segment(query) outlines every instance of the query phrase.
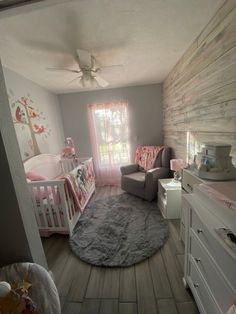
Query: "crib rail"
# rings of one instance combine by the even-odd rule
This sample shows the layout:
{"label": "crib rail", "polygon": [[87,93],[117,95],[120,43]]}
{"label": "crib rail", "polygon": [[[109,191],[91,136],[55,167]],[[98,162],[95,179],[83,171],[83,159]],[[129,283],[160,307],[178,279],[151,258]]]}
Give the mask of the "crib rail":
{"label": "crib rail", "polygon": [[74,169],[80,164],[86,163],[86,169],[90,169],[91,180],[90,185],[84,200],[80,203],[82,211],[84,209],[95,190],[95,182],[93,174],[93,165],[91,157],[75,159],[61,159],[57,156],[54,156],[42,154],[33,158],[25,163],[25,170],[30,171],[35,171],[40,170],[39,173],[42,171],[46,171],[51,174],[53,178],[62,178],[60,179],[41,181],[32,181],[28,183],[28,185],[32,201],[32,205],[41,236],[48,236],[53,233],[66,233],[71,235],[74,227],[80,216],[80,211],[77,207],[71,192],[67,187],[63,178],[64,174],[68,173]]}
{"label": "crib rail", "polygon": [[89,160],[92,161],[92,158],[90,157],[85,157],[81,158],[61,158],[60,163],[61,161],[61,166],[63,173],[68,173],[78,166],[80,164],[85,162]]}
{"label": "crib rail", "polygon": [[63,173],[68,173],[73,170],[73,169],[79,165],[79,160],[75,158],[64,158],[60,160]]}
{"label": "crib rail", "polygon": [[63,178],[62,180],[40,181],[35,181],[28,183],[29,188],[34,210],[35,215],[39,229],[40,231],[44,231],[63,232],[71,234],[75,223],[78,219],[79,213],[67,188],[65,187]]}

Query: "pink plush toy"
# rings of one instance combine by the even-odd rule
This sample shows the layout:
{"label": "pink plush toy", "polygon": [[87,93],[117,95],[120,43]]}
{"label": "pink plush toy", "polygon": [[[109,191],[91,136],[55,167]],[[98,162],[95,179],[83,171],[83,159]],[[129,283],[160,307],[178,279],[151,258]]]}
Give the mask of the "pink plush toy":
{"label": "pink plush toy", "polygon": [[62,157],[65,158],[70,158],[75,157],[76,153],[75,155],[75,149],[74,140],[73,142],[72,138],[68,137],[69,138],[66,138],[65,142],[66,146],[64,148],[62,152]]}

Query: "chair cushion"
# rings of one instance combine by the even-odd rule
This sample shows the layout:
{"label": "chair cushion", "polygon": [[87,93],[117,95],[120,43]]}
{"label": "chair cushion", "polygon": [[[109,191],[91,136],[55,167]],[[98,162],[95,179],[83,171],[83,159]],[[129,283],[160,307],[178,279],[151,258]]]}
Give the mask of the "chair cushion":
{"label": "chair cushion", "polygon": [[126,184],[128,184],[132,185],[136,187],[143,188],[145,185],[145,173],[143,172],[136,172],[126,175],[124,175],[123,178],[126,182]]}

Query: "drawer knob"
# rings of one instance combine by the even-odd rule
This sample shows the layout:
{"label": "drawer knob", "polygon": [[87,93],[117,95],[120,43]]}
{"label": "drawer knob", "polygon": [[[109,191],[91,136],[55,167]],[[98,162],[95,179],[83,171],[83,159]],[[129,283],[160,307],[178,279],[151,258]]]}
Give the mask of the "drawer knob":
{"label": "drawer knob", "polygon": [[194,283],[194,287],[197,288],[199,287],[199,284],[198,283]]}
{"label": "drawer knob", "polygon": [[195,258],[195,260],[198,264],[201,260],[200,258]]}
{"label": "drawer knob", "polygon": [[198,230],[197,228],[197,233],[199,234],[203,233],[203,230],[199,228]]}

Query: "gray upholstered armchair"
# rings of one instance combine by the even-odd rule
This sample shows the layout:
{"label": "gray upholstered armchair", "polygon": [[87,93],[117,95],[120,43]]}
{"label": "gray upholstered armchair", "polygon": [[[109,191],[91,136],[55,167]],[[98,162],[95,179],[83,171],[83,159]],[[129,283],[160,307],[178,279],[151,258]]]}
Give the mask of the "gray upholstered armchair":
{"label": "gray upholstered armchair", "polygon": [[140,197],[146,200],[150,201],[154,200],[157,196],[158,186],[158,179],[166,178],[170,177],[170,169],[171,147],[165,147],[158,155],[154,164],[154,168],[149,170],[145,172],[139,171],[139,167],[138,164],[132,164],[125,166],[121,166],[121,188],[126,191],[130,193]]}

